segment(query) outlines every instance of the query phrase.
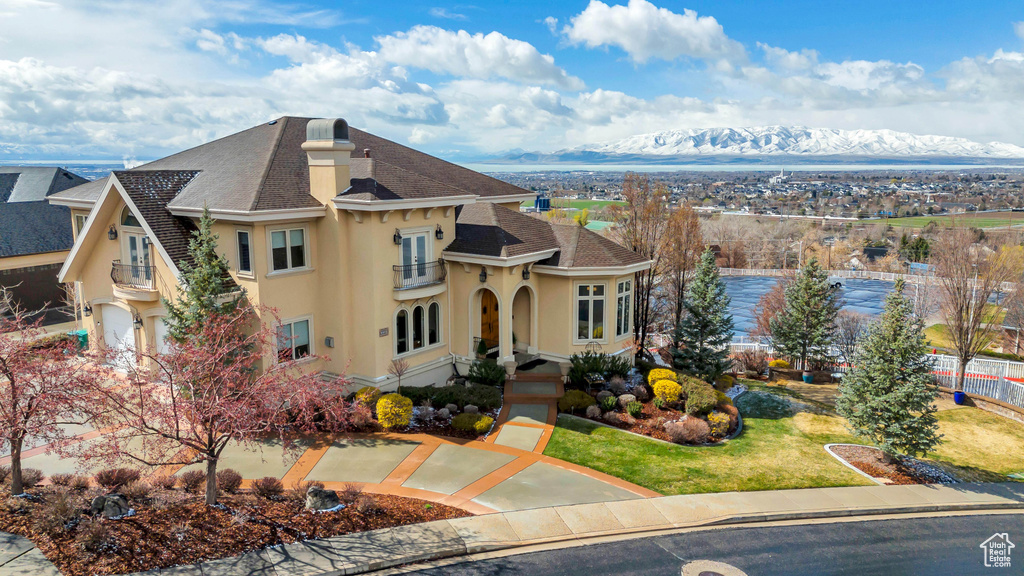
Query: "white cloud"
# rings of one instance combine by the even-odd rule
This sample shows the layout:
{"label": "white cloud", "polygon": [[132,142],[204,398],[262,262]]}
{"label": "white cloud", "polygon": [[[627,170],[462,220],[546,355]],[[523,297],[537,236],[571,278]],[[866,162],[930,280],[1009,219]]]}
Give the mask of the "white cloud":
{"label": "white cloud", "polygon": [[557,31],[558,19],[552,16],[548,16],[542,20],[542,21],[552,34],[555,34]]}
{"label": "white cloud", "polygon": [[818,54],[816,50],[805,49],[798,51],[789,51],[785,49],[771,46],[760,42],[756,45],[765,53],[765,57],[770,65],[787,70],[806,70],[811,68],[818,63]]}
{"label": "white cloud", "polygon": [[745,51],[741,44],[729,38],[715,18],[708,16],[699,16],[695,11],[687,9],[681,14],[654,5],[646,0],[630,0],[626,6],[618,5],[611,6],[598,0],[592,0],[584,11],[573,17],[562,31],[572,44],[583,44],[590,48],[605,46],[616,46],[624,50],[634,61],[642,63],[652,58],[671,60],[681,57],[707,59],[744,60]]}
{"label": "white cloud", "polygon": [[429,14],[434,17],[438,18],[456,20],[467,20],[467,16],[464,14],[452,12],[442,7],[434,7],[429,10]]}
{"label": "white cloud", "polygon": [[1024,21],[1019,21],[1013,23],[1014,33],[1022,40],[1024,40]]}
{"label": "white cloud", "polygon": [[470,34],[463,30],[455,32],[432,26],[415,26],[408,31],[374,38],[380,46],[380,56],[389,62],[457,76],[485,79],[493,77],[500,77],[522,82],[535,82],[554,85],[570,89],[581,89],[584,83],[555,64],[553,57],[541,53],[529,43],[509,38],[497,32]]}

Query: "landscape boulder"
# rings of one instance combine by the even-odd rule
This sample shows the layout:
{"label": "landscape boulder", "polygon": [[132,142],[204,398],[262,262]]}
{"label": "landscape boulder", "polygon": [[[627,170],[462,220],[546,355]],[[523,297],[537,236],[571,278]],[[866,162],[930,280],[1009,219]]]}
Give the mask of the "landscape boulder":
{"label": "landscape boulder", "polygon": [[479,408],[475,405],[468,404],[463,407],[463,412],[469,414],[475,414],[479,413]]}
{"label": "landscape boulder", "polygon": [[101,515],[106,518],[120,517],[129,513],[130,507],[124,495],[116,494],[101,495],[94,498],[91,503],[91,513],[94,515]]}
{"label": "landscape boulder", "polygon": [[617,398],[618,404],[621,409],[625,410],[630,402],[638,401],[637,400],[636,396],[632,394],[623,394]]}
{"label": "landscape boulder", "polygon": [[451,419],[451,411],[447,408],[442,408],[437,410],[436,414],[438,418],[447,419]]}
{"label": "landscape boulder", "polygon": [[611,391],[604,390],[597,393],[596,398],[599,405],[605,398],[610,397],[615,395]]}
{"label": "landscape boulder", "polygon": [[456,414],[458,411],[458,407],[456,404],[450,403],[445,406],[445,410],[446,408],[451,415]]}
{"label": "landscape boulder", "polygon": [[336,491],[323,489],[317,486],[310,486],[307,492],[305,508],[312,510],[328,510],[339,506],[340,500]]}

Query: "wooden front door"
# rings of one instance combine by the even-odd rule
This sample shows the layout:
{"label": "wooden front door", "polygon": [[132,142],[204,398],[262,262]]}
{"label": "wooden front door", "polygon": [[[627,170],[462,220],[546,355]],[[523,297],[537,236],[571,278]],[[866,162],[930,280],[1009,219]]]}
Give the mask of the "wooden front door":
{"label": "wooden front door", "polygon": [[488,348],[493,348],[498,346],[499,338],[499,317],[498,302],[494,293],[489,290],[484,290],[481,299],[481,338],[485,341]]}

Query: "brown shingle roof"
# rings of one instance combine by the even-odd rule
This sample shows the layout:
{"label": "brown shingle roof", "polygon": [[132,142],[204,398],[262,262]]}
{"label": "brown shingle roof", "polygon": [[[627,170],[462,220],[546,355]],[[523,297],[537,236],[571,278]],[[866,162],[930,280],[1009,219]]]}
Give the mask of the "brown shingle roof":
{"label": "brown shingle roof", "polygon": [[552,224],[551,226],[560,248],[558,253],[539,264],[563,267],[577,268],[629,266],[646,262],[647,259],[609,239],[578,225]]}
{"label": "brown shingle roof", "polygon": [[489,202],[484,202],[462,206],[458,215],[456,225],[456,239],[447,247],[446,251],[464,254],[497,257],[512,257],[549,250],[557,249],[558,245],[549,223]]}
{"label": "brown shingle roof", "polygon": [[357,158],[351,160],[351,188],[337,197],[341,199],[362,200],[370,201],[377,200],[382,201],[393,200],[438,198],[469,195],[463,190],[391,164],[372,158]]}
{"label": "brown shingle roof", "polygon": [[188,244],[196,227],[190,219],[173,216],[165,206],[178,195],[197,175],[198,171],[179,171],[161,170],[159,171],[117,171],[113,173],[139,211],[139,215],[152,230],[158,242],[165,249],[176,265],[181,261],[190,259],[188,252]]}

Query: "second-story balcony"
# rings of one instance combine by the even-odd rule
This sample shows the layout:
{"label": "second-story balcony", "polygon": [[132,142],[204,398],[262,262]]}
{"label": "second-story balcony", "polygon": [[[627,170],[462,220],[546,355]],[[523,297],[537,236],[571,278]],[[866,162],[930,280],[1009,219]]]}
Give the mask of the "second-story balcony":
{"label": "second-story balcony", "polygon": [[433,262],[428,262],[405,265],[393,265],[394,290],[407,290],[439,284],[443,284],[446,278],[446,268],[443,258]]}
{"label": "second-story balcony", "polygon": [[115,292],[122,292],[121,296],[128,299],[153,300],[156,293],[155,284],[155,270],[153,266],[122,264],[119,259],[112,262],[111,277],[114,283]]}

